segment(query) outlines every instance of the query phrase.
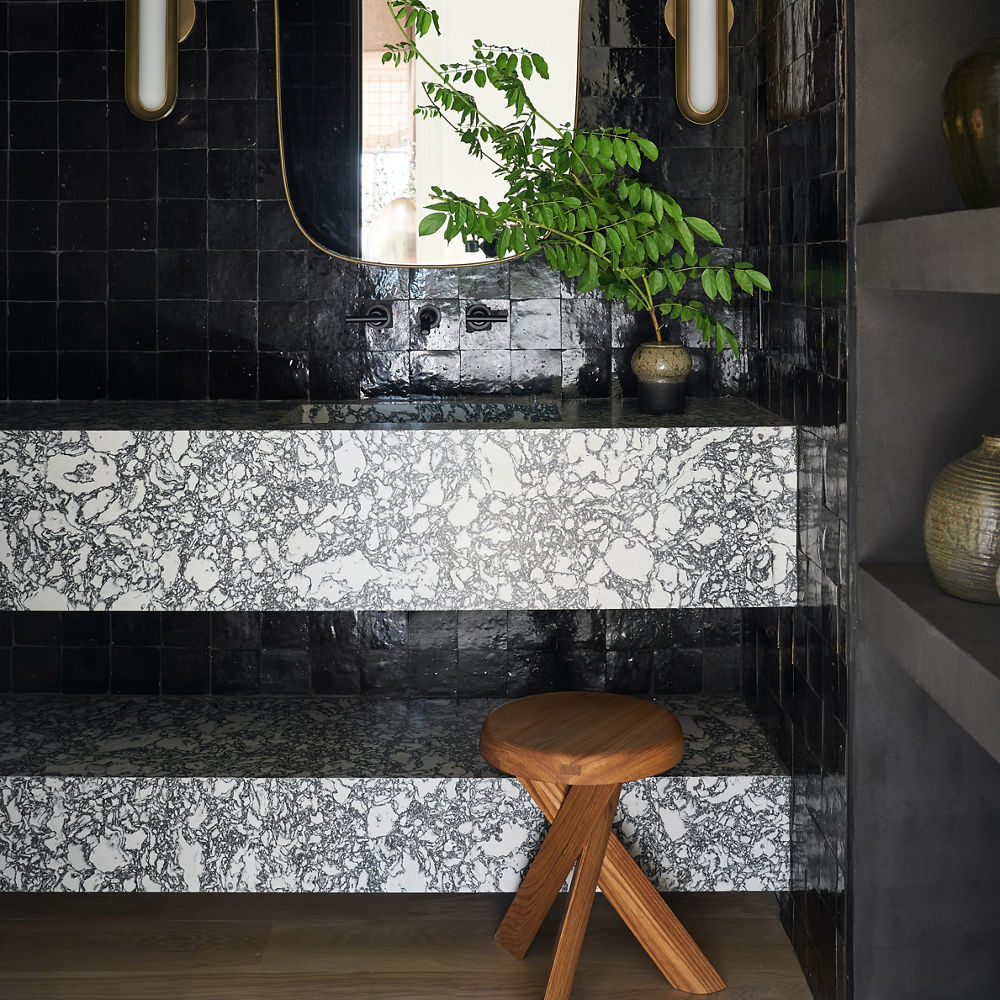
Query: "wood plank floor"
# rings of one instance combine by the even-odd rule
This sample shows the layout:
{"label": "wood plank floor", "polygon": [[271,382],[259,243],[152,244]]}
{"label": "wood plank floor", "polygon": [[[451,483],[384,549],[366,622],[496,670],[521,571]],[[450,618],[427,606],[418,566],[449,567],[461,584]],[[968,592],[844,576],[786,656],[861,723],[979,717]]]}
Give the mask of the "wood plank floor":
{"label": "wood plank floor", "polygon": [[[489,895],[372,895],[272,894],[247,895],[145,894],[7,894],[0,894],[0,997],[4,1000],[318,1000],[541,1000],[565,895],[557,903],[524,961],[517,961],[492,940],[510,896]],[[810,993],[779,921],[773,895],[765,893],[683,893],[668,899],[729,985],[715,1000],[809,1000]],[[691,995],[672,991],[604,899],[595,902],[574,987],[572,1000],[680,1000]]]}

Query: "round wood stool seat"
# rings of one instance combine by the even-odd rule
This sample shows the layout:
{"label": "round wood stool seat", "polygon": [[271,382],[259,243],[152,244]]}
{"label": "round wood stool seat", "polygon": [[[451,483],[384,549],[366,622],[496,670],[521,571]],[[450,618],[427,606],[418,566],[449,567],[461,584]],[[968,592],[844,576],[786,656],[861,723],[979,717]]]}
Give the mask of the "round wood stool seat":
{"label": "round wood stool seat", "polygon": [[479,752],[492,766],[517,777],[552,825],[495,935],[498,941],[519,959],[526,953],[571,869],[575,868],[544,1000],[568,1000],[596,888],[600,888],[674,988],[701,995],[719,990],[726,985],[611,830],[622,783],[659,774],[680,762],[684,749],[681,727],[668,710],[636,698],[597,692],[560,692],[526,697],[497,708],[484,720]]}
{"label": "round wood stool seat", "polygon": [[492,766],[518,777],[574,785],[611,785],[659,774],[677,764],[685,752],[681,728],[675,717],[662,707],[627,696],[595,692],[561,692],[524,697],[495,709],[484,722],[480,740],[480,753]]}

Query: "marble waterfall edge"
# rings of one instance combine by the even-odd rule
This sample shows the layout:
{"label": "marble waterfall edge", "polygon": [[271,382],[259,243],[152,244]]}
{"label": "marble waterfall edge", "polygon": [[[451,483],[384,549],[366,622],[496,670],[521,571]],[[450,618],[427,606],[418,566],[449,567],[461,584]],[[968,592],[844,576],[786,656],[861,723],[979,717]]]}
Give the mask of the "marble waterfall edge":
{"label": "marble waterfall edge", "polygon": [[402,430],[266,430],[0,431],[0,489],[4,498],[0,538],[0,608],[27,610],[236,610],[591,608],[780,606],[795,604],[795,434],[788,426],[663,427]]}

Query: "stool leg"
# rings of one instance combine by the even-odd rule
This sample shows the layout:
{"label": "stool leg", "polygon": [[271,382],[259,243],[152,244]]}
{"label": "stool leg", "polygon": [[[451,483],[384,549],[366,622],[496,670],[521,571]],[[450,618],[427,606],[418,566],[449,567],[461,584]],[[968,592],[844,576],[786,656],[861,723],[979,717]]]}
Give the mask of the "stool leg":
{"label": "stool leg", "polygon": [[572,786],[551,820],[552,825],[495,934],[495,939],[517,958],[522,958],[530,946],[570,871],[584,849],[588,832],[599,822],[607,805],[609,789],[601,786]]}
{"label": "stool leg", "polygon": [[606,805],[603,813],[589,830],[584,848],[574,874],[567,905],[561,925],[544,1000],[568,1000],[593,902],[611,831],[612,822],[617,806],[621,785],[600,786],[606,797]]}
{"label": "stool leg", "polygon": [[[598,884],[631,931],[671,985],[676,989],[695,994],[713,993],[726,987],[724,981],[618,839],[612,835],[609,840]],[[546,816],[550,819],[558,813],[566,792],[566,786],[521,780],[523,785]]]}

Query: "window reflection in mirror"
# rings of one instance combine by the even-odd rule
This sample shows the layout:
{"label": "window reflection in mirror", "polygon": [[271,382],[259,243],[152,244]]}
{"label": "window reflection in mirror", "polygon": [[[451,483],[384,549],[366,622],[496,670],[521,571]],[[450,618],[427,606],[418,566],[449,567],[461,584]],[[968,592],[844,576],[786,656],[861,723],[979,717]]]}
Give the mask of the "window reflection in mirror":
{"label": "window reflection in mirror", "polygon": [[[399,42],[401,34],[384,0],[353,0],[353,9],[362,22],[345,30],[343,19],[302,16],[303,0],[276,0],[282,154],[289,203],[306,236],[327,252],[381,264],[430,266],[481,263],[491,259],[480,247],[468,248],[459,239],[446,244],[441,233],[417,238],[417,228],[434,184],[477,199],[481,195],[493,201],[504,194],[503,182],[492,176],[493,164],[471,157],[456,135],[440,121],[413,115],[413,108],[427,100],[422,87],[432,71],[419,60],[398,66],[381,62],[385,44]],[[531,79],[529,93],[552,122],[575,123],[579,49],[580,0],[435,0],[443,32],[423,37],[420,46],[433,64],[464,61],[471,53],[473,39],[539,51],[549,64],[550,80]],[[326,108],[314,96],[323,93],[324,53],[340,52],[339,65],[327,67],[331,76],[354,78],[357,93]],[[485,113],[497,121],[511,120],[500,94],[469,84]],[[353,39],[351,54],[344,54],[345,39]]]}

